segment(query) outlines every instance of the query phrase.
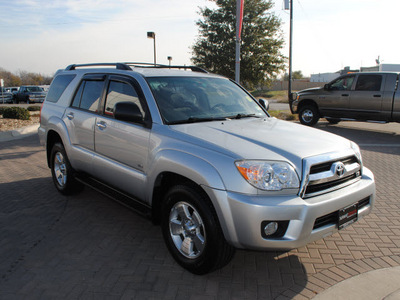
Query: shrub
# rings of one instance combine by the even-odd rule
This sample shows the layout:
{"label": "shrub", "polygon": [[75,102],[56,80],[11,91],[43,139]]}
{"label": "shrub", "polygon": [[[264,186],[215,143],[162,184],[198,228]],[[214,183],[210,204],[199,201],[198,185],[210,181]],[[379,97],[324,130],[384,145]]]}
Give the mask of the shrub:
{"label": "shrub", "polygon": [[18,107],[4,107],[3,110],[3,118],[13,119],[28,120],[30,119],[30,114],[28,110],[24,108]]}
{"label": "shrub", "polygon": [[4,109],[7,107],[0,107],[0,115],[3,115]]}
{"label": "shrub", "polygon": [[29,112],[30,110],[31,112],[36,111],[40,111],[41,107],[39,106],[30,106],[27,108]]}

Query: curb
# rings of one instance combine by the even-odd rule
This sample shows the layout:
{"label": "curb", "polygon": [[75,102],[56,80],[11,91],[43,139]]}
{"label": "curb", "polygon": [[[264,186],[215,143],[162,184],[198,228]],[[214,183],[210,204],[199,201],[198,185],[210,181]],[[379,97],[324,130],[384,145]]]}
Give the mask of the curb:
{"label": "curb", "polygon": [[39,126],[39,124],[36,124],[32,125],[13,130],[10,131],[0,132],[0,142],[11,141],[11,140],[20,139],[37,133]]}

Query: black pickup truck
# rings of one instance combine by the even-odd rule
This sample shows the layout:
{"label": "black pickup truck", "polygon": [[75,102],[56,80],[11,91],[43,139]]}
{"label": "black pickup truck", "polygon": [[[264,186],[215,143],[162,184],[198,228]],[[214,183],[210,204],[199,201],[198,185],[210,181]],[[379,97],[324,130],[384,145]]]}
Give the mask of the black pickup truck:
{"label": "black pickup truck", "polygon": [[46,92],[41,87],[37,86],[21,86],[19,90],[13,94],[14,103],[26,102],[27,103],[42,103],[44,100],[46,96]]}

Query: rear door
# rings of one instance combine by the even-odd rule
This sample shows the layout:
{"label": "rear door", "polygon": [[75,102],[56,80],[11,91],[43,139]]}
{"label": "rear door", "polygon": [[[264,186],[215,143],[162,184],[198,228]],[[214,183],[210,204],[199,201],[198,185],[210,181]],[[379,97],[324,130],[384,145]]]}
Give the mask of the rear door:
{"label": "rear door", "polygon": [[94,171],[97,177],[117,188],[132,195],[137,198],[144,200],[146,175],[149,146],[149,141],[151,129],[142,123],[136,123],[125,121],[121,121],[114,118],[114,107],[117,102],[133,102],[139,107],[144,119],[150,118],[143,94],[139,86],[133,78],[121,76],[112,75],[107,82],[105,100],[102,106],[102,115],[97,117],[95,123],[95,137],[94,139],[96,156],[93,165]]}
{"label": "rear door", "polygon": [[103,94],[106,75],[91,75],[85,76],[81,82],[70,107],[66,109],[65,113],[63,118],[68,130],[70,139],[74,153],[70,157],[74,166],[74,160],[80,161],[75,165],[82,170],[91,173],[91,162],[94,152],[94,128],[96,119],[98,115],[100,105]]}
{"label": "rear door", "polygon": [[359,74],[355,86],[354,90],[351,95],[350,104],[350,108],[352,116],[357,119],[370,120],[381,120],[384,115],[381,115],[383,98],[384,76],[383,74]]}

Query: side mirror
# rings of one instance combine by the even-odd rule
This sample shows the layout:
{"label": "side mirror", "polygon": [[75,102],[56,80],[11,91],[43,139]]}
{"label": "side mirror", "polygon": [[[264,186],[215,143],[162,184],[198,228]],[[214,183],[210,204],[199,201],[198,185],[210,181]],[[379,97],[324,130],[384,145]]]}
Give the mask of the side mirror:
{"label": "side mirror", "polygon": [[324,86],[324,90],[329,90],[330,88],[329,84],[325,84]]}
{"label": "side mirror", "polygon": [[266,110],[268,111],[269,109],[269,104],[268,100],[260,98],[259,101],[260,105]]}
{"label": "side mirror", "polygon": [[115,119],[119,120],[124,121],[139,123],[144,123],[143,116],[139,108],[135,103],[131,102],[119,102],[115,104],[114,109],[114,115]]}

